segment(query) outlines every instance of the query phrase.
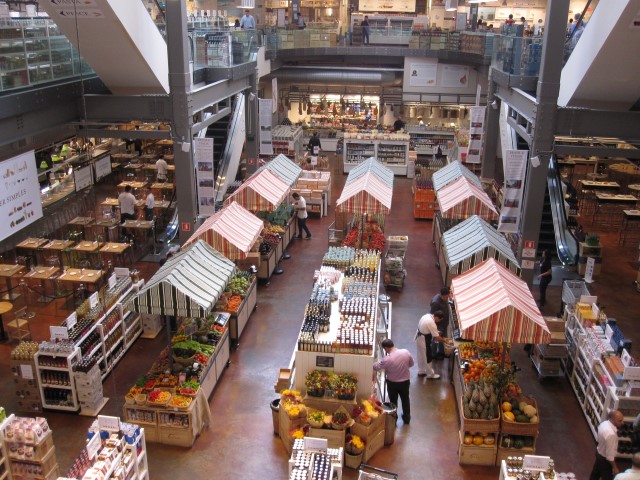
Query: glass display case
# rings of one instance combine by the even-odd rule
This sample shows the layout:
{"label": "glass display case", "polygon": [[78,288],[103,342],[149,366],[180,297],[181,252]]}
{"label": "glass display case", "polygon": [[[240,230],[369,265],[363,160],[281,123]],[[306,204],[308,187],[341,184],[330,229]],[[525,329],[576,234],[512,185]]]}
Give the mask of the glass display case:
{"label": "glass display case", "polygon": [[[403,15],[371,15],[367,14],[370,27],[370,37],[369,39],[371,44],[390,45],[408,45],[412,34],[412,30],[415,17]],[[351,32],[355,26],[359,26],[364,18],[365,13],[358,13],[351,16]]]}

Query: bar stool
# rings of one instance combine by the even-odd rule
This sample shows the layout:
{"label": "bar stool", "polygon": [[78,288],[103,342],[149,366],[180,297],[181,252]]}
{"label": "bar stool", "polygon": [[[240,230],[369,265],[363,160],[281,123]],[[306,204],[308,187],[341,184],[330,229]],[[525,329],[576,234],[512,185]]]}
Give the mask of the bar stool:
{"label": "bar stool", "polygon": [[32,338],[29,321],[28,319],[33,317],[28,317],[27,307],[23,307],[16,311],[14,320],[8,322],[6,330],[10,341],[15,341],[19,342],[24,340],[28,340]]}

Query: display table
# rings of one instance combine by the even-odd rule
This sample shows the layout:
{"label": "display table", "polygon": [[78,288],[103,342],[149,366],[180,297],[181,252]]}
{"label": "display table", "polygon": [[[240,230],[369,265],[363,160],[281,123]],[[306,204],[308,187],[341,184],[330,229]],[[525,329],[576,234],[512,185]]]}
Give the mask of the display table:
{"label": "display table", "polygon": [[623,215],[622,226],[619,233],[619,245],[625,245],[627,238],[640,231],[639,224],[640,226],[640,210],[628,210],[623,210]]}
{"label": "display table", "polygon": [[235,347],[238,345],[240,337],[257,303],[257,280],[254,278],[249,287],[241,304],[236,313],[231,313],[230,322],[230,338]]}
{"label": "display table", "polygon": [[257,275],[258,279],[263,280],[269,280],[273,273],[277,265],[278,261],[276,254],[276,249],[272,248],[267,255],[261,255],[261,260]]}
{"label": "display table", "polygon": [[7,290],[4,294],[3,298],[7,300],[13,300],[19,297],[19,294],[13,293],[12,288],[11,278],[14,276],[19,274],[27,268],[23,265],[4,264],[0,264],[0,277],[4,277],[6,282],[6,286]]}
{"label": "display table", "polygon": [[37,300],[42,303],[46,303],[50,302],[54,296],[48,297],[46,293],[47,289],[47,281],[55,279],[60,269],[59,267],[44,267],[38,266],[28,273],[24,275],[24,279],[32,279],[39,280],[40,285],[41,289],[41,295]]}

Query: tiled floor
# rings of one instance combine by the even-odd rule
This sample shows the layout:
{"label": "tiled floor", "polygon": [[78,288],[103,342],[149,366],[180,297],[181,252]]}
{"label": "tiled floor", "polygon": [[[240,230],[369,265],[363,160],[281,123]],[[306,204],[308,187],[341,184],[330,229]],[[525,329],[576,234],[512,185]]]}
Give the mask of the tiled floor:
{"label": "tiled floor", "polygon": [[[148,444],[151,478],[179,480],[193,478],[244,478],[285,479],[287,475],[287,456],[280,440],[273,436],[269,402],[276,397],[273,387],[279,369],[289,364],[301,322],[303,309],[311,289],[313,270],[318,268],[327,246],[327,228],[334,219],[332,207],[328,217],[310,219],[309,225],[314,235],[312,241],[295,241],[289,248],[292,258],[281,263],[285,274],[273,277],[269,285],[260,285],[258,292],[258,305],[241,339],[240,346],[231,356],[231,363],[210,401],[213,422],[190,449]],[[448,380],[448,359],[437,367],[443,378],[437,381],[419,379],[414,371],[411,388],[412,425],[398,424],[394,445],[383,449],[372,458],[371,464],[398,473],[400,479],[453,479],[494,480],[498,478],[498,468],[459,466],[458,461],[458,421],[452,386]],[[587,478],[596,445],[566,379],[538,379],[521,347],[515,345],[512,356],[523,370],[518,375],[524,390],[537,399],[541,413],[540,433],[537,446],[539,454],[552,456],[559,471],[574,471],[579,479]],[[412,211],[411,180],[396,176],[392,210],[385,227],[386,234],[406,234],[410,237],[405,288],[401,291],[389,291],[393,305],[393,338],[399,346],[415,351],[412,340],[418,320],[428,307],[429,300],[441,286],[440,272],[435,266],[434,250],[431,241],[431,221],[414,221]],[[636,327],[638,293],[633,284],[637,270],[637,247],[618,248],[616,233],[603,232],[604,256],[603,271],[591,288],[592,293],[598,295],[608,314],[616,318],[625,334],[637,345],[640,340],[640,333]],[[166,341],[164,332],[153,340],[138,340],[116,369],[104,381],[104,392],[110,399],[102,413],[120,416],[125,392],[136,378],[145,373]],[[75,415],[45,412],[53,429],[58,460],[64,472],[83,445],[87,426],[92,419]],[[43,339],[48,333],[48,325],[60,323],[68,313],[62,305],[51,304],[46,308],[31,306],[38,314],[31,323],[35,339]],[[12,413],[16,408],[13,384],[8,370],[10,344],[0,344],[0,402]],[[560,286],[557,278],[549,289],[545,314],[554,315],[560,308]],[[347,176],[334,175],[334,203]],[[155,270],[155,264],[139,263],[144,277],[149,278]],[[355,471],[346,471],[345,479],[357,478]]]}

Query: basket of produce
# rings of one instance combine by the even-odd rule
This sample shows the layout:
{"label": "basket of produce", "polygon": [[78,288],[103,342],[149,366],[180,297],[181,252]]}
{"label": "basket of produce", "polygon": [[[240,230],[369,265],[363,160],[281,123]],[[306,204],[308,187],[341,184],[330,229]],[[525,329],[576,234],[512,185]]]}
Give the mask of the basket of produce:
{"label": "basket of produce", "polygon": [[130,392],[128,392],[125,397],[125,403],[131,405],[135,404],[135,396]]}
{"label": "basket of produce", "polygon": [[239,295],[232,295],[228,300],[226,305],[225,307],[225,311],[236,315],[243,301],[243,298]]}
{"label": "basket of produce", "polygon": [[508,401],[504,401],[501,405],[501,409],[502,413],[501,418],[501,430],[504,434],[508,434],[526,436],[536,436],[538,432],[539,424],[538,410],[536,401],[532,398],[528,397],[514,397]]}
{"label": "basket of produce", "polygon": [[187,410],[190,406],[194,398],[181,395],[173,395],[169,401],[168,407],[183,410]]}
{"label": "basket of produce", "polygon": [[179,394],[184,396],[191,397],[195,397],[200,389],[200,385],[197,381],[193,380],[189,380],[184,382],[177,390]]}
{"label": "basket of produce", "polygon": [[310,426],[316,428],[322,428],[324,425],[325,416],[325,412],[317,410],[310,410],[307,415],[307,421]]}
{"label": "basket of produce", "polygon": [[169,392],[174,393],[178,383],[178,377],[170,374],[165,373],[159,376],[156,380],[156,384],[155,388],[171,391]]}
{"label": "basket of produce", "polygon": [[203,354],[207,359],[211,356],[215,350],[214,347],[192,340],[184,340],[179,342],[173,343],[172,348],[174,361],[183,365],[189,365],[198,360],[195,358],[197,353]]}
{"label": "basket of produce", "polygon": [[147,395],[142,393],[138,393],[140,394],[136,394],[134,398],[135,404],[140,405],[145,405],[147,400]]}
{"label": "basket of produce", "polygon": [[461,399],[460,398],[464,431],[491,432],[495,432],[499,431],[500,424],[498,400],[494,385],[481,381],[474,382],[468,384],[464,393]]}
{"label": "basket of produce", "polygon": [[148,394],[146,401],[147,405],[151,406],[160,407],[165,407],[171,398],[172,397],[171,393],[164,390],[154,389]]}

